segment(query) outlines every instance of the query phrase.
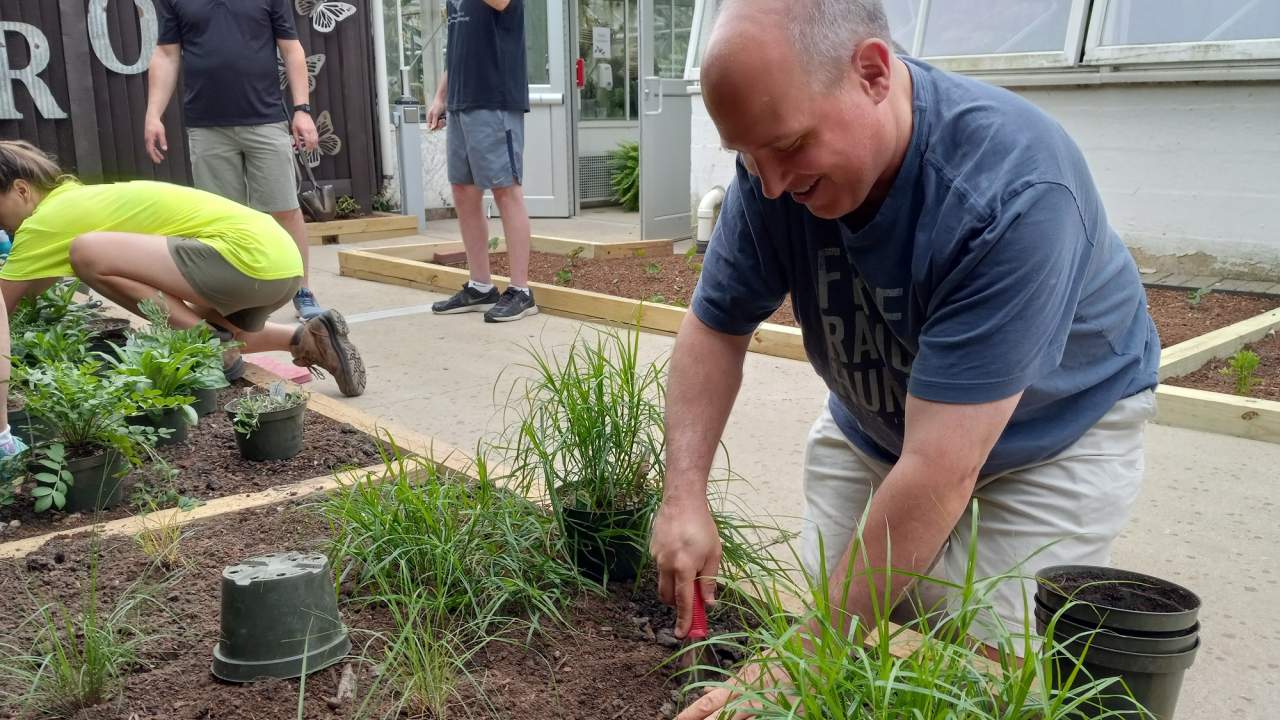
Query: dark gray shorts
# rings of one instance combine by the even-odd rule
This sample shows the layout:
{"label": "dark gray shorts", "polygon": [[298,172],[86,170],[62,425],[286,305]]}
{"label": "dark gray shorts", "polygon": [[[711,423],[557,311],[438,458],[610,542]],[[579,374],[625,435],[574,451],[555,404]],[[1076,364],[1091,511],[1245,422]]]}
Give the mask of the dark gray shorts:
{"label": "dark gray shorts", "polygon": [[241,330],[252,332],[262,330],[272,312],[290,302],[302,284],[302,277],[267,280],[256,279],[243,273],[228,261],[211,246],[194,239],[175,237],[168,237],[168,250],[180,272],[203,302]]}
{"label": "dark gray shorts", "polygon": [[447,137],[448,178],[451,184],[478,186],[489,189],[521,184],[524,125],[524,112],[477,109],[448,112],[446,121]]}

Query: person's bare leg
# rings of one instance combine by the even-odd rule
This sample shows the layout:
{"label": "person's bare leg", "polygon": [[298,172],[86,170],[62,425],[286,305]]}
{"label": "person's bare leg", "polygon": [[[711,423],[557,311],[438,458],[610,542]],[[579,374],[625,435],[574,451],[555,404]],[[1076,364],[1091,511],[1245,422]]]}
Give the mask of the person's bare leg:
{"label": "person's bare leg", "polygon": [[485,284],[491,283],[491,277],[488,253],[488,224],[483,212],[483,190],[477,186],[453,184],[452,189],[467,258],[470,278],[473,282]]}
{"label": "person's bare leg", "polygon": [[531,230],[527,208],[524,201],[522,185],[516,184],[510,186],[493,189],[495,201],[501,214],[501,219],[506,241],[506,247],[511,269],[511,285],[523,288],[528,288],[528,270],[530,258]]}
{"label": "person's bare leg", "polygon": [[276,220],[290,235],[296,244],[302,259],[304,271],[302,287],[309,289],[309,241],[305,225],[305,220],[301,209],[290,210],[270,213]]}
{"label": "person's bare leg", "polygon": [[81,235],[71,244],[71,262],[78,278],[97,292],[134,314],[141,315],[139,303],[149,298],[168,306],[171,325],[176,328],[189,328],[209,318],[233,333],[244,344],[246,352],[287,351],[296,328],[271,322],[261,331],[251,333],[242,331],[211,310],[201,313],[194,308],[206,308],[207,304],[184,278],[169,254],[166,237],[103,232]]}

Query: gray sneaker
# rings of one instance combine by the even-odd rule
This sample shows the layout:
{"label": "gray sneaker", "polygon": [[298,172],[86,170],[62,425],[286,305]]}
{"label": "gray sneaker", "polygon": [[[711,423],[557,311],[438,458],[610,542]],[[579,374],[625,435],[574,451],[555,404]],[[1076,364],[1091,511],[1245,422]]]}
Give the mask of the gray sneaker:
{"label": "gray sneaker", "polygon": [[501,296],[494,307],[485,313],[484,320],[491,323],[515,321],[531,315],[537,314],[539,310],[534,301],[531,290],[527,292],[509,287]]}
{"label": "gray sneaker", "polygon": [[298,290],[293,300],[293,303],[297,319],[304,322],[323,313],[325,309],[319,305],[314,295],[309,288],[304,287]]}
{"label": "gray sneaker", "polygon": [[476,289],[468,282],[461,290],[445,300],[433,303],[431,311],[435,314],[456,314],[470,312],[484,312],[490,310],[499,302],[499,294],[496,287],[484,292]]}

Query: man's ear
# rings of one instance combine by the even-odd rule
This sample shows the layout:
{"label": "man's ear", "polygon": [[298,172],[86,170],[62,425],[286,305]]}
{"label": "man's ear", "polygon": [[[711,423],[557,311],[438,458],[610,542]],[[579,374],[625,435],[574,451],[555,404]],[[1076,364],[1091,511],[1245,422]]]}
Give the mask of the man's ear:
{"label": "man's ear", "polygon": [[892,50],[886,42],[877,38],[872,38],[859,43],[853,51],[852,62],[854,73],[866,91],[876,103],[882,102],[890,94],[893,62],[895,56]]}

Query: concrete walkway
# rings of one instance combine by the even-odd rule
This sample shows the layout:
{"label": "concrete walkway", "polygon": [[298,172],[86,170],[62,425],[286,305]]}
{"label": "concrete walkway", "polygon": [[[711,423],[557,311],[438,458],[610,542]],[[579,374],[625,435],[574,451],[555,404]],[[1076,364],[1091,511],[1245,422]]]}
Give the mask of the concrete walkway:
{"label": "concrete walkway", "polygon": [[[1178,715],[1182,718],[1268,718],[1280,704],[1280,629],[1271,623],[1280,604],[1280,534],[1275,481],[1280,462],[1280,446],[1152,425],[1147,432],[1147,483],[1132,522],[1116,547],[1115,564],[1184,583],[1202,596],[1202,650],[1185,683]],[[520,346],[532,342],[564,346],[581,327],[580,322],[544,315],[513,324],[484,324],[478,315],[435,317],[427,309],[437,294],[337,277],[337,247],[312,248],[312,284],[320,300],[342,310],[353,323],[352,335],[361,348],[369,370],[368,392],[351,404],[464,449],[503,425],[495,410],[494,398],[502,399],[515,372],[508,367],[524,358]],[[824,388],[806,364],[753,354],[747,360],[745,385],[724,438],[734,467],[754,485],[738,488],[749,506],[771,514],[795,528],[802,510],[800,467],[806,432],[825,398]],[[641,343],[650,358],[669,351],[673,339],[647,333]],[[332,381],[319,381],[312,390],[337,396]]]}

